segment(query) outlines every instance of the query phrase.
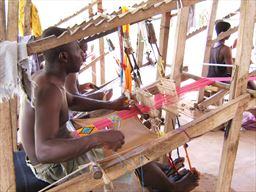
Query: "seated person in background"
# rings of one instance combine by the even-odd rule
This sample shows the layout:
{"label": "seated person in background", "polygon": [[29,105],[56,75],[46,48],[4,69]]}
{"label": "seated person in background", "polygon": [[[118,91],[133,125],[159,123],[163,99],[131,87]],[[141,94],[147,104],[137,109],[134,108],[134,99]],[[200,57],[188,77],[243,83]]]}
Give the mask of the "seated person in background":
{"label": "seated person in background", "polygon": [[[111,97],[113,93],[112,90],[108,90],[103,92],[101,91],[96,91],[99,90],[99,87],[92,83],[87,83],[80,85],[79,84],[77,76],[79,74],[75,73],[71,73],[66,77],[65,86],[66,90],[71,93],[77,95],[86,95],[87,97],[101,100],[102,99],[109,100]],[[82,57],[84,63],[86,61],[87,53],[87,48],[88,48],[87,44],[84,39],[83,39],[79,41],[79,45],[84,54],[83,53]],[[89,93],[87,93],[88,90],[92,89],[90,90],[93,90]]]}
{"label": "seated person in background", "polygon": [[[227,46],[224,44],[225,42],[229,37],[229,36],[217,42],[212,46],[210,54],[210,63],[213,64],[233,64],[232,57],[232,53],[231,48]],[[232,67],[231,67],[210,66],[209,65],[208,73],[207,77],[230,77],[232,73]],[[221,21],[217,21],[216,25],[215,23],[215,29],[218,37],[222,32],[225,32],[229,30],[231,26],[228,22]]]}
{"label": "seated person in background", "polygon": [[[31,101],[34,107],[32,108],[30,104],[25,100],[22,101],[21,131],[23,147],[28,158],[27,164],[38,178],[47,182],[52,183],[62,178],[68,174],[78,169],[78,166],[89,162],[86,156],[86,152],[99,147],[106,147],[115,151],[122,147],[124,143],[124,137],[121,131],[115,130],[105,130],[96,132],[85,137],[73,138],[65,125],[68,120],[68,109],[83,111],[90,111],[103,108],[113,110],[118,110],[129,109],[126,97],[121,97],[113,101],[100,101],[67,93],[64,87],[66,76],[71,73],[77,73],[82,63],[83,54],[77,42],[72,42],[49,50],[44,52],[45,66],[43,70],[35,74],[32,78],[33,83]],[[196,179],[187,174],[183,180],[175,183],[171,182],[156,163],[152,162],[142,167],[144,174],[144,183],[149,187],[163,191],[189,191],[197,185]],[[44,31],[42,37],[47,37],[52,35],[59,36],[68,29],[55,27],[50,27]]]}

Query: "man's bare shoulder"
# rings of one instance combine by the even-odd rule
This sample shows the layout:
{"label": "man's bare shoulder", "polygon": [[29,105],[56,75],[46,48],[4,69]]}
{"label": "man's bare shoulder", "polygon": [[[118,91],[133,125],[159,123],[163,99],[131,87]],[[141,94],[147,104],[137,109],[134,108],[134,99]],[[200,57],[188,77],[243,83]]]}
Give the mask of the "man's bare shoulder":
{"label": "man's bare shoulder", "polygon": [[232,51],[232,50],[229,46],[225,45],[223,45],[223,46],[220,51],[220,52],[223,56],[230,55]]}
{"label": "man's bare shoulder", "polygon": [[[61,91],[60,91],[62,88],[54,78],[49,77],[49,76],[42,72],[40,72],[38,73],[33,75],[32,79],[33,83],[33,87],[34,99],[38,102],[40,103],[45,101],[46,103],[46,100],[49,100],[54,103],[60,103],[61,99],[60,99],[63,95]],[[64,92],[64,89],[63,90]]]}

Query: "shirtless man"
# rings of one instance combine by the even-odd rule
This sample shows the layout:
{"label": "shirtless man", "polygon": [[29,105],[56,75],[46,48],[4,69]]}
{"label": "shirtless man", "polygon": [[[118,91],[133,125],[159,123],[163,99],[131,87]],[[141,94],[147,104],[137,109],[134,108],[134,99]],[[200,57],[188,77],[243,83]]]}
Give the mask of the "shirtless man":
{"label": "shirtless man", "polygon": [[[78,72],[82,63],[83,54],[77,42],[73,42],[68,44],[57,47],[44,52],[45,62],[45,68],[33,76],[32,101],[33,109],[25,99],[22,103],[21,122],[20,126],[21,130],[22,142],[25,151],[28,158],[28,164],[37,177],[49,183],[52,183],[77,169],[79,165],[89,162],[83,154],[92,149],[100,147],[106,147],[116,151],[124,144],[124,136],[120,131],[114,130],[109,130],[99,131],[88,136],[79,138],[72,138],[66,127],[66,123],[68,120],[68,109],[84,111],[89,111],[102,108],[116,110],[128,109],[126,102],[127,98],[123,97],[113,101],[100,101],[84,97],[73,95],[65,91],[64,86],[66,76],[70,73],[74,73]],[[193,177],[189,175],[183,180],[177,183],[172,183],[155,163],[149,163],[143,167],[145,184],[150,187],[162,191],[189,191],[197,185]],[[43,37],[47,37],[53,35],[58,36],[63,33],[66,29],[51,27],[44,31]]]}
{"label": "shirtless man", "polygon": [[[53,163],[56,163],[72,161],[81,156],[91,149],[102,146],[115,150],[119,149],[124,143],[124,135],[119,131],[113,130],[101,131],[86,137],[75,139],[70,137],[70,134],[66,128],[66,123],[68,120],[68,109],[83,111],[89,111],[103,108],[115,110],[129,109],[125,102],[127,98],[123,97],[111,102],[107,102],[90,99],[85,97],[81,97],[69,94],[64,88],[65,78],[67,74],[79,71],[82,61],[82,52],[77,42],[73,42],[44,52],[44,56],[46,61],[44,69],[33,76],[32,102],[35,108],[31,108],[27,102],[23,102],[23,110],[21,120],[21,124],[22,144],[32,166],[38,177],[50,183],[59,178],[54,179],[49,175],[51,171],[58,173],[62,170],[63,174],[77,169],[78,164],[71,168],[58,164],[53,167]],[[50,28],[43,33],[44,37],[54,34],[57,36],[64,32],[64,29],[54,28]],[[62,177],[66,175],[59,175]]]}

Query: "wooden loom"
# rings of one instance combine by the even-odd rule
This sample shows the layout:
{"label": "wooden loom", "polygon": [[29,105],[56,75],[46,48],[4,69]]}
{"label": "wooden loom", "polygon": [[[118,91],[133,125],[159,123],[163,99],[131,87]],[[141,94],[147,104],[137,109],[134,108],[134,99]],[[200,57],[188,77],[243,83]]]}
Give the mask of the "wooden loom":
{"label": "wooden loom", "polygon": [[[164,136],[147,145],[142,145],[130,152],[136,155],[126,157],[131,163],[124,166],[119,164],[109,165],[107,164],[101,165],[111,180],[118,178],[129,170],[132,171],[140,165],[145,164],[167,153],[171,150],[200,135],[204,134],[218,126],[232,119],[232,121],[229,133],[224,142],[219,175],[216,191],[229,191],[230,187],[239,138],[239,132],[241,123],[242,113],[247,107],[256,105],[255,92],[247,93],[246,88],[250,56],[250,50],[252,46],[252,42],[253,28],[255,19],[256,5],[254,1],[246,0],[242,0],[240,10],[240,24],[237,29],[239,34],[236,61],[235,65],[239,66],[237,72],[231,85],[230,92],[232,96],[231,100],[226,104],[210,112],[204,114],[193,121],[183,126],[178,130],[170,131]],[[86,23],[77,26],[71,34],[67,33],[58,38],[54,37],[29,44],[27,45],[29,54],[40,52],[53,47],[76,40],[83,37],[93,38],[94,34],[105,34],[110,31],[123,24],[131,23],[135,23],[157,14],[162,14],[160,45],[160,51],[164,60],[166,60],[168,39],[170,20],[170,11],[178,8],[176,1],[165,0],[167,1],[150,1],[135,9],[134,11],[119,15],[110,20],[104,18]],[[16,130],[16,124],[15,101],[11,101],[0,104],[0,147],[1,151],[0,160],[1,165],[0,180],[0,191],[15,191],[15,183],[13,163],[13,151],[15,151],[16,137],[13,130]],[[171,77],[176,81],[178,86],[181,80],[182,74],[181,69],[183,64],[185,41],[186,43],[188,12],[188,6],[200,2],[200,0],[182,0],[183,6],[178,12],[177,17],[178,21],[177,26],[175,42],[175,52]],[[52,191],[87,191],[92,190],[103,184],[103,180],[97,180],[93,179],[90,173],[86,173],[49,190]],[[1,24],[0,31],[1,39],[8,40],[16,40],[17,34],[17,29],[18,1],[8,1],[9,6],[8,17],[8,22],[7,29],[5,32],[5,12],[1,11]],[[209,62],[209,52],[212,41],[213,28],[216,15],[217,7],[219,1],[212,1],[212,9],[208,27],[208,31],[204,62]],[[5,0],[0,0],[0,10],[4,10]],[[170,124],[167,120],[166,129],[170,128]],[[224,115],[227,119],[222,119]],[[152,91],[156,88],[152,87]],[[187,134],[183,131],[186,130]]]}

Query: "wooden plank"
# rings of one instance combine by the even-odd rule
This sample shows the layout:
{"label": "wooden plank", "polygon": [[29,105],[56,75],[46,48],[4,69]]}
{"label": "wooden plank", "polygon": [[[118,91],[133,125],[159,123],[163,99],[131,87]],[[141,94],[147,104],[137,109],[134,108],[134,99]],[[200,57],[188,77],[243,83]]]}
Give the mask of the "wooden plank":
{"label": "wooden plank", "polygon": [[[162,14],[162,17],[160,27],[160,35],[159,40],[160,38],[159,45],[159,46],[161,57],[163,61],[163,65],[164,69],[166,68],[166,64],[167,54],[168,49],[169,35],[170,21],[171,17],[170,12],[165,12],[167,13]],[[160,76],[159,72],[158,71],[157,74],[157,80]]]}
{"label": "wooden plank", "polygon": [[31,18],[31,8],[32,4],[31,0],[26,0],[26,3],[24,9],[24,36],[31,35],[31,24],[30,26]]}
{"label": "wooden plank", "polygon": [[[221,89],[224,89],[229,90],[230,88],[230,84],[220,82],[216,82],[212,84],[212,85],[217,87]],[[190,79],[199,80],[203,78],[192,74],[183,72],[182,77],[183,75],[184,80]],[[246,90],[252,97],[256,97],[256,95],[255,90],[248,89]]]}
{"label": "wooden plank", "polygon": [[136,56],[138,67],[141,67],[143,63],[144,47],[144,40],[141,32],[139,29],[137,36],[137,45]]}
{"label": "wooden plank", "polygon": [[[105,57],[100,57],[100,81],[101,85],[105,83]],[[104,55],[104,39],[102,36],[99,40],[99,49],[100,55]]]}
{"label": "wooden plank", "polygon": [[8,15],[7,20],[8,18],[7,33],[7,40],[13,41],[17,41],[18,33],[18,13],[19,1],[15,1],[9,0],[8,3]]}
{"label": "wooden plank", "polygon": [[210,97],[198,104],[197,105],[198,109],[202,111],[206,109],[207,109],[208,106],[213,104],[221,100],[228,92],[227,90],[220,90],[220,91]]}
{"label": "wooden plank", "polygon": [[232,28],[225,32],[221,33],[218,37],[213,40],[212,39],[212,44],[214,44],[214,43],[219,41],[225,38],[238,31],[239,26],[236,26]]}
{"label": "wooden plank", "polygon": [[[102,86],[105,82],[105,57],[101,57],[100,60],[100,82]],[[104,50],[104,39],[102,36],[99,40],[99,51],[100,55],[103,55],[105,51]],[[103,10],[102,4],[102,0],[98,0],[97,6],[98,12],[102,12]]]}
{"label": "wooden plank", "polygon": [[[208,24],[207,38],[206,43],[205,51],[204,56],[203,63],[209,63],[210,57],[210,52],[212,44],[212,37],[214,29],[216,17],[219,0],[214,0],[213,2],[212,0],[212,5],[211,9],[210,18]],[[203,66],[201,74],[202,77],[206,77],[208,73],[208,66]],[[198,97],[198,102],[201,102],[204,98],[204,90],[202,89],[200,89]]]}
{"label": "wooden plank", "polygon": [[[7,32],[6,36],[7,40],[12,41],[17,41],[18,33],[18,15],[19,1],[13,1],[9,0],[8,3],[8,19]],[[9,101],[11,103],[9,104],[10,108],[12,121],[11,123],[12,127],[13,141],[13,150],[17,150],[17,113],[18,115],[17,106],[17,97],[15,97]]]}
{"label": "wooden plank", "polygon": [[[177,19],[177,23],[175,35],[174,49],[174,55],[172,63],[172,67],[171,74],[170,78],[174,80],[176,82],[176,86],[180,86],[183,63],[185,51],[186,36],[187,32],[187,28],[189,13],[189,7],[184,7],[178,11]],[[173,129],[174,129],[175,120],[175,116],[174,116],[168,112],[166,112],[165,119],[165,131],[169,131]]]}
{"label": "wooden plank", "polygon": [[[11,102],[9,100],[8,102],[0,103],[0,157],[0,162],[1,166],[0,171],[0,191],[16,191],[15,174],[14,170],[13,151],[13,135],[12,118],[11,111],[12,107],[10,106]],[[6,19],[5,4],[6,0],[1,0],[0,3],[1,14],[0,15],[1,22],[0,23],[0,39],[2,40],[6,40]]]}
{"label": "wooden plank", "polygon": [[[178,2],[169,0],[164,3],[152,5],[152,7],[146,8],[145,7],[145,6],[135,13],[130,12],[130,13],[124,15],[116,16],[115,19],[109,20],[100,24],[96,26],[92,24],[89,28],[77,30],[74,34],[61,37],[62,38],[51,38],[43,39],[33,42],[32,42],[27,45],[28,53],[30,55],[34,53],[42,52],[51,48],[57,47],[57,46],[71,42],[79,39],[93,35],[99,33],[103,31],[107,31],[116,28],[121,25],[133,23],[141,21],[158,14],[164,13],[173,10],[177,8],[177,3]],[[205,0],[183,0],[183,5],[184,7],[189,6]]]}
{"label": "wooden plank", "polygon": [[0,191],[16,191],[15,177],[14,168],[13,155],[12,134],[12,129],[11,124],[12,119],[10,111],[10,102],[3,102],[5,103],[0,103],[0,121],[1,119],[0,128],[0,162],[1,166],[0,171]]}
{"label": "wooden plank", "polygon": [[[102,165],[108,178],[111,180],[113,180],[129,172],[131,172],[136,168],[141,166],[167,153],[171,150],[175,149],[180,146],[192,139],[202,135],[215,128],[227,121],[231,119],[236,115],[236,111],[240,106],[243,107],[243,105],[249,101],[249,95],[247,94],[237,98],[222,106],[217,109],[205,114],[197,119],[181,127],[181,129],[177,129],[161,137],[150,143],[139,147],[131,151],[131,153],[122,156],[123,163],[114,162],[105,163]],[[98,187],[103,185],[103,180],[95,180],[91,173],[86,173],[64,183],[49,190],[53,192],[60,191],[78,191],[90,191]],[[187,133],[190,138],[185,134]],[[186,133],[183,131],[185,129]],[[222,117],[225,116],[225,119]]]}
{"label": "wooden plank", "polygon": [[[238,34],[237,54],[236,57],[235,64],[239,66],[237,74],[231,84],[231,88],[230,93],[231,98],[236,98],[245,93],[246,91],[248,74],[250,62],[252,45],[253,45],[253,40],[254,20],[256,9],[256,5],[255,1],[247,0],[241,1],[240,14],[240,22]],[[237,109],[236,115],[232,121],[230,129],[228,134],[224,141],[220,168],[216,191],[221,191],[226,192],[230,191],[232,178],[236,156],[238,146],[239,142],[240,131],[242,119],[242,115],[244,108],[242,107]]]}
{"label": "wooden plank", "polygon": [[1,9],[0,14],[0,40],[5,40],[6,36],[6,25],[5,10],[5,0],[0,0],[0,11]]}
{"label": "wooden plank", "polygon": [[187,27],[189,12],[189,7],[186,7],[179,10],[177,18],[177,23],[175,36],[174,49],[174,55],[172,63],[171,79],[174,79],[176,83],[176,86],[180,86],[183,63],[185,52],[185,45],[186,41]]}

